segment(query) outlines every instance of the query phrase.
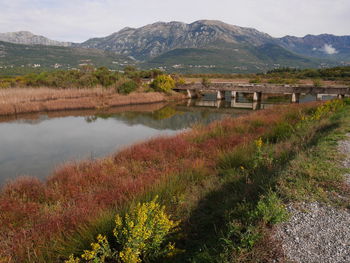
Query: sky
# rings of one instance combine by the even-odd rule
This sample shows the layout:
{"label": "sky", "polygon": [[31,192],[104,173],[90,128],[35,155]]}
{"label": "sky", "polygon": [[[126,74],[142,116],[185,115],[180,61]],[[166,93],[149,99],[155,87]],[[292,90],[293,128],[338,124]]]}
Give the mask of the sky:
{"label": "sky", "polygon": [[350,0],[218,0],[77,0],[0,0],[0,33],[24,30],[56,40],[64,41],[81,42],[93,37],[99,37],[106,36],[125,27],[139,27],[159,21],[169,22],[178,21],[189,23],[203,19],[219,20],[231,24],[246,27],[253,27],[274,37],[281,37],[286,35],[303,36],[307,34],[317,34],[328,33],[338,35],[350,35]]}

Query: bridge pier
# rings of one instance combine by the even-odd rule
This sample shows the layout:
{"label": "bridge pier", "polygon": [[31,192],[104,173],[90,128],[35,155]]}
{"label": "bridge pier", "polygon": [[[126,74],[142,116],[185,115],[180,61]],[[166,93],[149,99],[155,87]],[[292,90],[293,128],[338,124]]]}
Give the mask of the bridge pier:
{"label": "bridge pier", "polygon": [[252,109],[255,110],[260,110],[261,108],[261,101],[253,101]]}
{"label": "bridge pier", "polygon": [[300,95],[300,93],[292,93],[292,95],[291,102],[294,103],[299,103]]}
{"label": "bridge pier", "polygon": [[193,105],[194,104],[192,99],[191,98],[187,100],[187,107],[189,107]]}
{"label": "bridge pier", "polygon": [[187,89],[187,97],[190,99],[198,97],[198,95],[195,90],[193,90]]}
{"label": "bridge pier", "polygon": [[253,96],[253,100],[254,102],[258,102],[261,101],[262,96],[262,92],[254,92]]}
{"label": "bridge pier", "polygon": [[322,101],[323,95],[324,94],[317,94],[316,97],[316,101]]}
{"label": "bridge pier", "polygon": [[225,91],[217,91],[217,97],[216,95],[217,99],[217,100],[221,100],[225,99]]}
{"label": "bridge pier", "polygon": [[231,106],[232,108],[236,108],[237,98],[238,97],[233,97],[231,100]]}

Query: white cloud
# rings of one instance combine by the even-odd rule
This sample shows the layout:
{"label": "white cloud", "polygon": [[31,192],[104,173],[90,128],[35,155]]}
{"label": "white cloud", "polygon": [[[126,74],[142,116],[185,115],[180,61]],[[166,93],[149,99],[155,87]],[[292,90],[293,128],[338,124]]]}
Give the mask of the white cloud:
{"label": "white cloud", "polygon": [[157,21],[181,21],[189,23],[201,19],[216,19],[232,24],[243,26],[252,27],[275,36],[292,35],[302,36],[308,34],[332,33],[339,35],[350,35],[349,27],[350,21],[350,0],[278,0],[218,0],[214,1],[210,0],[100,0],[0,0],[0,32],[26,30],[49,37],[53,39],[69,41],[83,41],[91,37],[105,36],[126,26],[139,27]]}
{"label": "white cloud", "polygon": [[338,53],[338,51],[330,44],[325,44],[320,50],[326,53],[327,54],[332,55]]}

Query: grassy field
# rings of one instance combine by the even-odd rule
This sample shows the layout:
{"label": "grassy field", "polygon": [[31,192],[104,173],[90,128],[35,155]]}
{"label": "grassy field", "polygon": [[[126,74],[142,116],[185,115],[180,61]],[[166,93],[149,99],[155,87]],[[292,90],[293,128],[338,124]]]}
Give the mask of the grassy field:
{"label": "grassy field", "polygon": [[[66,260],[71,254],[80,255],[99,234],[105,234],[114,248],[120,247],[113,238],[114,219],[116,213],[123,214],[131,209],[139,201],[148,201],[157,196],[160,203],[166,205],[168,213],[174,218],[181,221],[178,231],[169,238],[176,243],[177,252],[165,258],[157,258],[161,262],[256,262],[253,258],[269,258],[279,253],[277,245],[276,250],[264,252],[267,247],[271,247],[268,233],[270,226],[285,219],[286,215],[283,208],[283,198],[287,198],[288,190],[283,190],[284,197],[279,191],[283,185],[287,189],[294,189],[282,180],[281,173],[296,157],[313,145],[325,134],[339,126],[340,113],[349,107],[337,100],[326,104],[316,103],[297,105],[287,105],[258,112],[235,119],[228,119],[203,127],[195,127],[190,131],[176,136],[156,139],[130,147],[114,155],[99,160],[65,164],[60,168],[45,182],[32,178],[21,178],[5,186],[0,193],[0,218],[1,226],[0,259],[5,262],[57,262]],[[341,187],[340,183],[333,188]]]}

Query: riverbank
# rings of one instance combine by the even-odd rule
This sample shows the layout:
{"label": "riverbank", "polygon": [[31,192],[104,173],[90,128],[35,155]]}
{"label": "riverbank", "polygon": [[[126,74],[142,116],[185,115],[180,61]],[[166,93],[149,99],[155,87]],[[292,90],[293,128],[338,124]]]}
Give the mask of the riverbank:
{"label": "riverbank", "polygon": [[16,88],[0,89],[0,116],[7,116],[19,114],[56,111],[71,110],[96,109],[103,109],[120,106],[144,104],[171,101],[185,99],[184,95],[177,93],[168,94],[157,92],[135,92],[125,95],[115,93],[114,89],[95,88],[87,89],[59,89],[40,87],[42,88]]}
{"label": "riverbank", "polygon": [[283,105],[234,119],[226,119],[207,126],[199,126],[177,136],[154,139],[128,148],[114,155],[98,160],[67,164],[56,171],[54,175],[45,182],[30,178],[22,178],[4,187],[0,194],[0,235],[1,239],[0,254],[7,262],[58,262],[68,258],[71,253],[78,255],[93,242],[98,234],[106,234],[110,239],[114,224],[115,213],[124,213],[137,201],[146,201],[158,196],[161,203],[167,205],[169,213],[182,221],[178,236],[173,238],[181,252],[166,261],[171,262],[198,261],[215,262],[242,260],[236,262],[254,262],[253,251],[263,252],[269,243],[263,245],[269,226],[279,222],[285,218],[282,202],[276,188],[281,172],[296,155],[311,146],[328,131],[332,130],[337,120],[331,118],[346,107],[339,99],[325,104],[318,102],[299,105]]}

